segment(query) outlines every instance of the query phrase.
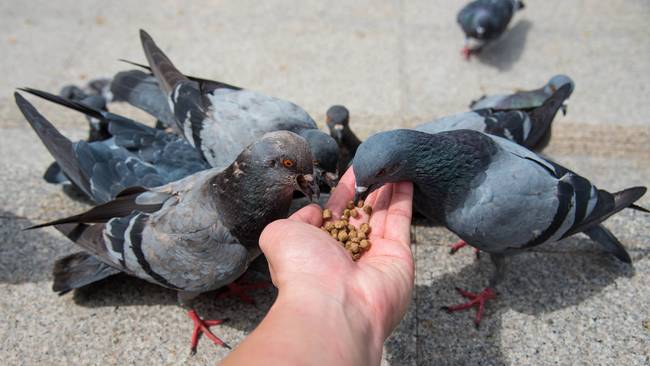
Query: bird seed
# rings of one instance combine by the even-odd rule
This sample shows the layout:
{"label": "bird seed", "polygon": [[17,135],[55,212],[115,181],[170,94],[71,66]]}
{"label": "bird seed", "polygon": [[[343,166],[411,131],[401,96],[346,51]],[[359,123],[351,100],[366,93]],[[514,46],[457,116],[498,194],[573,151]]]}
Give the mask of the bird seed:
{"label": "bird seed", "polygon": [[[321,228],[341,244],[350,255],[354,261],[358,260],[362,254],[370,249],[371,244],[367,237],[371,229],[369,223],[362,223],[358,228],[349,222],[349,217],[360,218],[360,213],[355,207],[353,202],[349,200],[342,214],[341,219],[333,221],[332,211],[328,209],[324,209],[322,214],[324,222]],[[363,203],[359,206],[369,217],[372,212],[372,207],[363,205]]]}

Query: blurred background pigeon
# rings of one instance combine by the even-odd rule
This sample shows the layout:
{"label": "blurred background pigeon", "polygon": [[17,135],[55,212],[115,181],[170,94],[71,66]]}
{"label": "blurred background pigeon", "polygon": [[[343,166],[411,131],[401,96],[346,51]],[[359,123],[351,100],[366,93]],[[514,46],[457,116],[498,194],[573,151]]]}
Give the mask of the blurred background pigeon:
{"label": "blurred background pigeon", "polygon": [[462,129],[469,129],[505,138],[527,148],[540,151],[547,145],[551,137],[551,127],[558,110],[562,108],[566,99],[570,96],[573,89],[573,84],[566,84],[554,92],[537,107],[522,109],[491,109],[481,109],[445,117],[419,125],[415,129],[429,133],[434,133]]}
{"label": "blurred background pigeon", "polygon": [[[478,99],[471,102],[469,107],[473,110],[486,109],[491,109],[497,111],[522,110],[528,111],[541,106],[561,88],[566,85],[570,85],[569,98],[575,88],[575,84],[571,78],[565,75],[560,74],[552,77],[544,87],[529,91],[518,91],[512,94],[504,94],[487,96],[485,95]],[[567,109],[566,100],[562,107],[563,114],[566,115]]]}
{"label": "blurred background pigeon", "polygon": [[338,165],[338,171],[341,176],[347,169],[352,160],[361,141],[350,128],[349,123],[349,111],[344,105],[334,105],[327,110],[326,115],[326,123],[331,136],[335,139],[338,145],[340,154]]}
{"label": "blurred background pigeon", "polygon": [[465,35],[465,46],[462,51],[463,56],[468,60],[472,54],[480,52],[483,47],[488,43],[500,37],[507,28],[514,14],[518,10],[523,9],[524,3],[518,0],[476,0],[471,2],[461,9],[457,16],[457,21],[461,27]]}

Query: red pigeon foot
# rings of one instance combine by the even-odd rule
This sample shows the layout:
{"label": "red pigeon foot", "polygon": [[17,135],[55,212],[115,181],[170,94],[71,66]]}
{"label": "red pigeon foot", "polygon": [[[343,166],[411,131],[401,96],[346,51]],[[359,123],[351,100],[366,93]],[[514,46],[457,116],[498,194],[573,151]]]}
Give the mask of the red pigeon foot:
{"label": "red pigeon foot", "polygon": [[473,307],[477,307],[477,311],[475,321],[476,326],[478,327],[480,323],[484,310],[485,303],[489,300],[494,300],[497,296],[493,289],[489,288],[484,288],[484,290],[477,294],[457,288],[456,289],[462,296],[470,300],[468,302],[452,306],[446,306],[441,309],[443,309],[450,313],[452,312],[464,310],[469,309]]}
{"label": "red pigeon foot", "polygon": [[224,322],[226,320],[205,320],[201,318],[193,308],[192,310],[188,311],[188,315],[194,323],[194,328],[191,340],[191,354],[195,355],[199,339],[202,334],[204,334],[217,345],[222,346],[226,348],[231,349],[231,347],[219,338],[212,333],[209,328],[214,325],[218,325]]}
{"label": "red pigeon foot", "polygon": [[242,302],[250,304],[255,304],[254,299],[250,297],[247,293],[248,291],[270,287],[272,285],[268,282],[244,283],[241,281],[236,281],[226,286],[228,288],[218,295],[218,299],[235,296],[239,298]]}

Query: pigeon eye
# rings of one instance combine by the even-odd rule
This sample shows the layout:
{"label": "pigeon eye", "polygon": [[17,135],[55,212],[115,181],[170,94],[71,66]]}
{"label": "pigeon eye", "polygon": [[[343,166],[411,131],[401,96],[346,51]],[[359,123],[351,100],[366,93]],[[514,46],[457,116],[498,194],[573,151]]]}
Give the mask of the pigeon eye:
{"label": "pigeon eye", "polygon": [[384,175],[385,175],[386,171],[386,169],[384,168],[380,170],[376,175],[376,177],[380,177]]}
{"label": "pigeon eye", "polygon": [[292,160],[288,159],[284,159],[282,162],[285,167],[290,168],[294,166],[295,162]]}

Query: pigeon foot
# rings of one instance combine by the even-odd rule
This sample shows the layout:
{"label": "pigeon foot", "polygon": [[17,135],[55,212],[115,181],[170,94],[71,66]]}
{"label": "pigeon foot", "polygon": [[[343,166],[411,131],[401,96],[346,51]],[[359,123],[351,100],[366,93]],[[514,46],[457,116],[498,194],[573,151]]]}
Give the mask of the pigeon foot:
{"label": "pigeon foot", "polygon": [[[450,255],[452,255],[462,248],[469,245],[463,240],[459,240],[458,242],[450,246]],[[480,250],[474,247],[474,251],[477,258],[481,257],[480,256]]]}
{"label": "pigeon foot", "polygon": [[493,289],[489,288],[484,288],[484,290],[477,294],[457,288],[456,289],[462,296],[470,300],[468,302],[452,306],[446,306],[441,309],[445,310],[450,313],[452,312],[464,310],[469,309],[473,307],[477,307],[477,311],[475,319],[475,323],[477,327],[479,326],[484,310],[485,303],[489,300],[494,300],[497,296]]}
{"label": "pigeon foot", "polygon": [[188,311],[188,315],[194,323],[194,329],[192,334],[191,343],[191,353],[192,355],[196,354],[196,351],[201,334],[205,334],[215,345],[222,346],[226,348],[231,349],[231,347],[219,338],[212,333],[209,328],[212,326],[218,325],[226,321],[226,319],[220,320],[205,320],[200,318],[200,317],[194,309]]}
{"label": "pigeon foot", "polygon": [[463,47],[461,51],[461,54],[467,62],[468,60],[469,62],[472,52],[469,47]]}
{"label": "pigeon foot", "polygon": [[272,285],[268,282],[244,283],[241,281],[236,281],[226,286],[228,288],[217,296],[218,299],[235,296],[239,298],[243,302],[249,304],[254,305],[255,303],[254,299],[247,294],[248,291],[270,287]]}

